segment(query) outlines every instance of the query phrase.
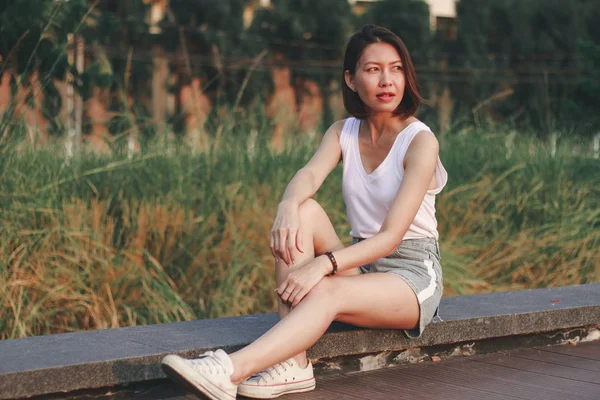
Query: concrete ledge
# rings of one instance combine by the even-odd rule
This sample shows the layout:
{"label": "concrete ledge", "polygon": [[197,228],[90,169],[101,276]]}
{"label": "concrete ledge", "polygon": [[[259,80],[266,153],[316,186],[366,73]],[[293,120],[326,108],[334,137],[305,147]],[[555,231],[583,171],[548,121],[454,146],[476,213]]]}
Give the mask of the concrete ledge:
{"label": "concrete ledge", "polygon": [[[233,351],[246,345],[256,339],[277,322],[276,314],[264,314],[208,320],[61,334],[0,341],[0,400],[134,383],[165,378],[158,364],[163,355],[174,353],[187,357],[193,357],[209,349],[220,348]],[[374,354],[400,354],[401,350],[445,345],[507,337],[590,327],[600,324],[600,283],[565,287],[444,298],[439,312],[444,321],[429,325],[421,338],[414,340],[407,339],[402,331],[361,329],[338,323],[333,324],[325,335],[308,352],[314,361]],[[599,329],[577,331],[590,333],[588,340],[600,339]]]}

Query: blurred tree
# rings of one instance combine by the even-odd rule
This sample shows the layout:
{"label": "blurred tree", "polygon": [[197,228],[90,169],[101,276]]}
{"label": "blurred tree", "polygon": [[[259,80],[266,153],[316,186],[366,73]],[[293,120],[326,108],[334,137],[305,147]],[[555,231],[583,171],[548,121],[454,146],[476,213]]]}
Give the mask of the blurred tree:
{"label": "blurred tree", "polygon": [[597,135],[600,131],[600,114],[597,113],[600,106],[600,23],[600,1],[590,2],[584,11],[584,24],[587,35],[578,41],[578,50],[582,60],[582,65],[586,72],[579,77],[577,88],[574,96],[567,100],[563,110],[568,120],[577,121],[578,133],[587,136]]}
{"label": "blurred tree", "polygon": [[273,8],[258,11],[249,31],[257,36],[270,51],[277,64],[289,64],[291,68],[291,83],[294,87],[299,109],[298,113],[300,130],[314,133],[318,128],[316,121],[324,120],[325,125],[331,123],[333,115],[330,105],[332,101],[331,97],[340,95],[339,82],[341,78],[339,61],[342,57],[346,41],[354,29],[354,16],[347,0],[323,0],[316,2],[308,0],[272,0]]}
{"label": "blurred tree", "polygon": [[176,50],[183,51],[183,45],[191,56],[189,65],[179,65],[187,74],[200,75],[210,84],[207,89],[211,90],[214,100],[220,103],[233,104],[248,67],[249,61],[240,61],[234,62],[232,58],[256,57],[262,48],[249,38],[244,27],[243,13],[246,0],[224,0],[216,2],[211,0],[195,0],[191,1],[177,0],[171,0],[169,4],[171,19],[165,19],[162,27],[164,33],[161,37],[163,45],[170,50]]}
{"label": "blurred tree", "polygon": [[[322,0],[318,2],[307,0],[272,0],[273,8],[259,10],[256,14],[250,30],[260,36],[264,44],[272,50],[284,54],[290,61],[304,61],[337,60],[343,55],[344,45],[353,29],[353,17],[349,3],[345,0]],[[323,68],[316,68],[312,70],[295,71],[296,75],[308,76],[318,81],[323,75]]]}
{"label": "blurred tree", "polygon": [[[0,78],[2,82],[11,82],[10,96],[4,95],[0,105],[0,112],[6,112],[4,121],[24,117],[29,125],[37,128],[42,137],[46,136],[47,121],[60,113],[61,102],[56,90],[52,83],[53,79],[63,79],[68,69],[66,46],[68,33],[78,32],[84,35],[86,25],[94,18],[88,14],[89,8],[85,0],[75,0],[68,2],[56,1],[24,0],[22,1],[5,1],[0,4]],[[29,10],[25,14],[22,10]]]}
{"label": "blurred tree", "polygon": [[[457,5],[459,25],[456,40],[450,40],[439,32],[430,33],[428,6],[423,0],[383,0],[375,3],[360,17],[353,15],[347,0],[272,0],[270,8],[256,10],[251,25],[245,13],[250,5],[258,8],[256,0],[127,0],[20,0],[0,3],[0,113],[25,118],[39,129],[62,131],[67,73],[73,74],[75,88],[86,103],[86,111],[98,113],[96,118],[88,117],[87,131],[99,130],[105,118],[111,119],[112,131],[122,132],[138,126],[151,135],[156,128],[146,120],[166,113],[171,123],[194,124],[185,105],[201,92],[203,109],[221,109],[203,116],[221,125],[224,105],[238,104],[236,112],[244,113],[256,99],[268,101],[274,107],[285,96],[301,130],[314,131],[323,112],[327,124],[334,116],[329,104],[341,102],[339,66],[347,36],[366,22],[389,27],[404,40],[421,72],[419,76],[424,95],[438,112],[448,92],[453,98],[445,103],[446,114],[466,109],[505,121],[527,122],[541,132],[550,132],[565,126],[581,126],[580,132],[594,132],[593,114],[600,104],[596,94],[598,61],[597,49],[600,38],[600,0],[576,0],[568,3],[560,0],[460,0]],[[67,61],[67,37],[74,32],[85,40],[85,70],[81,73]],[[269,50],[268,63],[253,63],[264,50]],[[280,98],[273,95],[275,84],[283,87]],[[440,127],[448,123],[449,118],[440,118]],[[267,77],[271,78],[271,85],[264,85]]]}
{"label": "blurred tree", "polygon": [[363,24],[370,23],[386,27],[399,36],[408,48],[415,63],[425,65],[432,56],[430,49],[432,36],[430,28],[430,14],[428,4],[423,0],[384,0],[373,3],[367,11],[360,19]]}
{"label": "blurred tree", "polygon": [[473,0],[460,0],[457,5],[457,12],[460,23],[456,56],[449,58],[452,65],[467,68],[476,68],[480,71],[472,71],[462,92],[464,101],[470,97],[477,102],[509,87],[515,92],[508,100],[500,102],[493,108],[502,118],[517,119],[530,124],[539,131],[547,133],[577,123],[565,111],[577,90],[577,72],[584,65],[579,41],[598,38],[597,18],[600,0],[580,0],[569,2],[558,0],[491,0],[484,2]]}
{"label": "blurred tree", "polygon": [[588,41],[580,41],[580,50],[583,56],[583,65],[588,73],[579,78],[575,94],[572,98],[565,101],[561,110],[563,114],[562,117],[567,120],[576,122],[577,133],[588,137],[600,133],[600,114],[597,112],[600,107],[600,41]]}

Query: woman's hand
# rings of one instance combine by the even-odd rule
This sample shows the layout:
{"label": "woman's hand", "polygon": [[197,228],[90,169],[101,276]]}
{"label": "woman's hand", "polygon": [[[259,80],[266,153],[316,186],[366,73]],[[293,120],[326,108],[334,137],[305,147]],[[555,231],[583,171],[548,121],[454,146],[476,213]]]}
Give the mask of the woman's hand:
{"label": "woman's hand", "polygon": [[276,290],[278,294],[284,302],[290,303],[292,307],[296,307],[302,300],[321,280],[321,279],[331,271],[332,267],[331,263],[326,256],[320,256],[298,267],[288,274],[287,278]]}
{"label": "woman's hand", "polygon": [[295,263],[293,256],[294,247],[303,254],[302,232],[299,221],[298,209],[298,205],[283,201],[279,206],[276,218],[270,233],[270,248],[274,257],[277,259],[281,258],[289,267],[293,266]]}

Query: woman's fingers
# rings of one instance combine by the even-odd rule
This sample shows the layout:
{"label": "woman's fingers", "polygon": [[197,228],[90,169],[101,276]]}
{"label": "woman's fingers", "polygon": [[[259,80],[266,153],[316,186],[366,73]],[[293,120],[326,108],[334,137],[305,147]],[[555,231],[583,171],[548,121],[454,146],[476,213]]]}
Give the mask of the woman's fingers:
{"label": "woman's fingers", "polygon": [[303,232],[302,228],[299,228],[296,235],[296,246],[299,252],[304,253],[303,246]]}
{"label": "woman's fingers", "polygon": [[301,290],[301,286],[297,280],[294,276],[290,274],[282,284],[276,289],[281,298],[285,302],[289,302],[295,292]]}
{"label": "woman's fingers", "polygon": [[295,259],[293,253],[294,255],[295,247],[296,243],[297,231],[293,230],[290,230],[287,240],[287,252],[289,255],[291,263],[290,266],[294,265],[296,260]]}
{"label": "woman's fingers", "polygon": [[297,237],[302,236],[302,231],[298,228],[280,228],[276,229],[274,228],[271,232],[269,244],[273,255],[276,259],[281,258],[289,267],[295,265],[296,261],[294,257],[296,250],[303,252],[302,245],[302,239]]}
{"label": "woman's fingers", "polygon": [[304,290],[300,290],[298,293],[291,302],[291,307],[294,308],[302,301],[307,294],[308,293]]}
{"label": "woman's fingers", "polygon": [[293,292],[293,288],[285,282],[281,287],[282,288],[277,290],[277,291],[281,298],[283,302],[288,303],[289,299]]}
{"label": "woman's fingers", "polygon": [[290,257],[289,253],[287,249],[287,240],[288,234],[289,236],[288,230],[281,230],[279,236],[279,251],[281,255],[281,257],[288,266],[291,264]]}
{"label": "woman's fingers", "polygon": [[296,287],[288,298],[288,302],[292,307],[296,307],[304,297],[305,296],[305,292],[303,288],[301,287]]}
{"label": "woman's fingers", "polygon": [[273,234],[274,248],[274,255],[276,259],[279,258],[280,258],[279,245],[279,236],[277,232],[274,232]]}
{"label": "woman's fingers", "polygon": [[290,304],[292,307],[296,307],[309,292],[305,289],[305,285],[298,281],[298,279],[292,275],[289,275],[287,278],[276,290],[283,302]]}
{"label": "woman's fingers", "polygon": [[269,239],[269,246],[272,254],[274,258],[278,258],[277,257],[275,249],[275,241],[274,236],[275,236],[273,232],[271,232]]}

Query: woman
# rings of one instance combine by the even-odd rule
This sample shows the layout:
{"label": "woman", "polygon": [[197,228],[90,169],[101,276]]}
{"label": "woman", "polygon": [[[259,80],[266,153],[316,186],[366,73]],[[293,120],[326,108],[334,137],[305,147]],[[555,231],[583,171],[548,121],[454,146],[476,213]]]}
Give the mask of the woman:
{"label": "woman", "polygon": [[[319,339],[333,320],[363,327],[404,329],[409,337],[417,337],[436,314],[442,293],[442,279],[435,214],[435,196],[446,184],[447,174],[438,157],[438,142],[428,127],[414,117],[421,100],[414,70],[408,51],[400,39],[386,28],[368,25],[349,39],[344,56],[343,93],[345,108],[353,117],[335,123],[328,129],[316,154],[294,177],[286,189],[271,232],[270,246],[276,261],[277,294],[280,298],[280,322],[253,343],[229,356],[222,350],[208,352],[194,360],[186,360],[174,355],[165,356],[162,365],[166,373],[193,386],[196,390],[212,399],[232,399],[238,394],[256,398],[272,398],[284,394],[312,390],[315,386],[312,368],[305,351]],[[325,212],[312,197],[341,158],[343,161],[343,195],[352,229],[353,246],[344,248]]]}

